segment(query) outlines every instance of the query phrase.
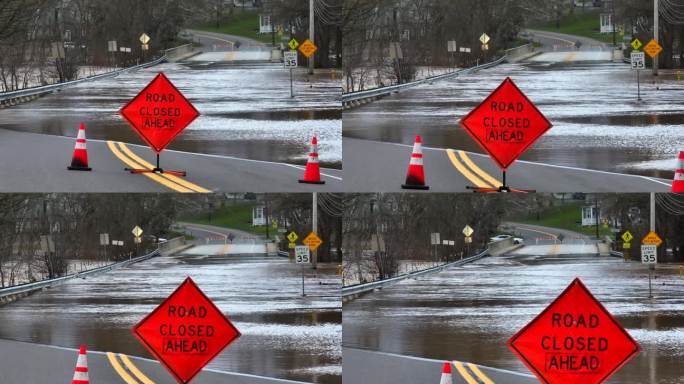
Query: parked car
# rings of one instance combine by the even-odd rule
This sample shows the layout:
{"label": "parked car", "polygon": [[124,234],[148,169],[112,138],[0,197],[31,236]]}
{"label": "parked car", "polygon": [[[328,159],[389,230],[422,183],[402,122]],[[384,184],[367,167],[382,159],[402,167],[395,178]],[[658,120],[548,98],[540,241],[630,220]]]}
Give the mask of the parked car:
{"label": "parked car", "polygon": [[490,238],[490,242],[493,242],[505,240],[510,238],[513,236],[507,235],[498,235],[494,237],[492,237]]}

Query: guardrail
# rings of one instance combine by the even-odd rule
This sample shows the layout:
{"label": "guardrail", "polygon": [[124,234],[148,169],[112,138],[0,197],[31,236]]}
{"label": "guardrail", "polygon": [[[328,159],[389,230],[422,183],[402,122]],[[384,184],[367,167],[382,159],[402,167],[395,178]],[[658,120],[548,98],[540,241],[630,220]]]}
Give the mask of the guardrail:
{"label": "guardrail", "polygon": [[385,96],[409,88],[424,84],[451,78],[456,77],[462,74],[468,74],[478,70],[487,69],[498,65],[502,63],[507,59],[504,56],[492,62],[440,75],[434,76],[419,80],[407,83],[361,91],[347,93],[342,95],[342,102],[345,107],[361,104],[361,101],[378,98],[378,97]]}
{"label": "guardrail", "polygon": [[158,245],[158,250],[161,254],[165,254],[169,253],[186,245],[186,240],[184,236],[180,236],[166,241]]}
{"label": "guardrail", "polygon": [[71,81],[29,88],[8,92],[0,93],[0,107],[14,105],[20,102],[31,100],[46,94],[61,90],[65,88],[87,82],[98,80],[105,78],[115,77],[121,74],[157,65],[167,60],[170,55],[174,55],[193,47],[190,43],[185,45],[169,49],[164,51],[164,55],[154,61],[105,73]]}
{"label": "guardrail", "polygon": [[403,280],[417,277],[432,273],[439,272],[451,267],[464,265],[478,260],[490,254],[488,249],[477,255],[461,260],[449,263],[439,266],[405,274],[392,278],[369,283],[355,285],[342,288],[342,298],[353,296],[383,288],[387,286],[395,284]]}
{"label": "guardrail", "polygon": [[26,294],[56,285],[61,284],[69,280],[76,278],[80,278],[95,274],[107,272],[149,259],[161,255],[160,251],[157,249],[149,254],[121,262],[94,269],[65,276],[48,280],[0,289],[0,299],[11,296]]}

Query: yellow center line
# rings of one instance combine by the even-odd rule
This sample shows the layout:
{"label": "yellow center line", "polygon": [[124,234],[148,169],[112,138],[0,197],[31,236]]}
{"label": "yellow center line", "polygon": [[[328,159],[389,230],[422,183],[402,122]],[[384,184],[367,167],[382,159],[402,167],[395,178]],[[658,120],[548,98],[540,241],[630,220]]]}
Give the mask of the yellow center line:
{"label": "yellow center line", "polygon": [[554,244],[551,249],[550,251],[550,255],[558,255],[560,251],[560,245],[558,244]]}
{"label": "yellow center line", "polygon": [[116,359],[115,355],[111,352],[107,352],[107,357],[110,363],[118,375],[128,384],[141,384],[129,375]]}
{"label": "yellow center line", "polygon": [[574,60],[577,55],[577,53],[575,52],[573,52],[571,53],[567,56],[565,60],[566,62],[570,62],[570,61]]}
{"label": "yellow center line", "polygon": [[495,384],[493,380],[492,380],[485,374],[475,365],[471,363],[468,363],[468,368],[481,380],[483,384]]}
{"label": "yellow center line", "polygon": [[459,373],[468,384],[479,384],[477,380],[473,377],[472,376],[463,365],[463,364],[457,361],[453,361],[453,363],[455,367]]}
{"label": "yellow center line", "polygon": [[[193,191],[171,182],[168,180],[159,176],[159,175],[151,173],[145,173],[144,175],[149,178],[169,188],[178,192],[185,193],[192,193]],[[143,167],[127,157],[120,152],[112,141],[107,141],[107,144],[111,152],[125,164],[130,167],[134,169],[139,169]]]}
{"label": "yellow center line", "polygon": [[[191,190],[195,192],[202,193],[208,193],[212,192],[208,190],[174,175],[164,174],[159,175],[173,182]],[[151,170],[155,168],[154,166],[137,155],[132,151],[123,143],[119,142],[118,144],[121,150],[128,156],[132,159],[140,164],[144,167]]]}
{"label": "yellow center line", "polygon": [[155,382],[148,378],[143,372],[138,369],[128,357],[128,356],[119,352],[119,357],[130,372],[132,372],[136,377],[138,379],[144,384],[155,384]]}
{"label": "yellow center line", "polygon": [[458,151],[460,157],[463,162],[473,171],[480,177],[492,185],[496,188],[503,186],[502,182],[499,181],[484,171],[473,162],[467,154],[463,151]]}
{"label": "yellow center line", "polygon": [[223,248],[222,253],[223,255],[227,255],[229,252],[230,246],[229,244],[225,244]]}
{"label": "yellow center line", "polygon": [[476,176],[465,167],[459,160],[456,155],[454,151],[450,149],[447,149],[446,152],[450,160],[454,166],[458,171],[478,188],[491,188],[491,186],[486,183]]}

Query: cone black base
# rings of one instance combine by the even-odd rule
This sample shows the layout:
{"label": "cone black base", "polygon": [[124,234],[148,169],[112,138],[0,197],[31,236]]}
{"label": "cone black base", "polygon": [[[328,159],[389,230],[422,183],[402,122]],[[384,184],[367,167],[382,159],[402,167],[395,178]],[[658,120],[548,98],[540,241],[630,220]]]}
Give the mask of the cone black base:
{"label": "cone black base", "polygon": [[299,183],[304,184],[320,185],[324,185],[325,183],[325,181],[311,181],[299,180]]}
{"label": "cone black base", "polygon": [[430,188],[429,186],[417,185],[408,185],[404,184],[403,186],[402,184],[402,189],[417,190],[429,190]]}
{"label": "cone black base", "polygon": [[92,168],[88,167],[76,167],[70,166],[66,169],[73,171],[92,171]]}

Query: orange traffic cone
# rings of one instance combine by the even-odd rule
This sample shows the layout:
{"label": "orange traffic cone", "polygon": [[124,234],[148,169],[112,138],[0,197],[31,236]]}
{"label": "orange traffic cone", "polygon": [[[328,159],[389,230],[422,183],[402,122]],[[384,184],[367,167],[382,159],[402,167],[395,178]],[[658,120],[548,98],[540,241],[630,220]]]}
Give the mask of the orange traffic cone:
{"label": "orange traffic cone", "polygon": [[453,384],[452,377],[451,365],[448,361],[443,364],[442,374],[441,375],[440,384]]}
{"label": "orange traffic cone", "polygon": [[317,138],[315,135],[312,140],[311,146],[311,150],[303,179],[298,181],[299,183],[312,184],[325,184],[325,181],[321,180],[319,159],[318,154],[318,145]]}
{"label": "orange traffic cone", "polygon": [[417,135],[415,141],[413,151],[410,162],[406,179],[406,183],[401,187],[404,189],[425,190],[429,190],[429,186],[426,185],[425,180],[424,167],[423,162],[422,141],[421,136]]}
{"label": "orange traffic cone", "polygon": [[672,193],[684,193],[684,151],[680,151],[677,168],[675,171],[674,180],[672,186]]}
{"label": "orange traffic cone", "polygon": [[71,166],[68,167],[69,170],[80,171],[89,171],[93,170],[88,166],[88,158],[86,145],[85,124],[81,123],[79,129],[74,151]]}
{"label": "orange traffic cone", "polygon": [[72,380],[72,384],[89,384],[88,366],[87,362],[86,347],[85,345],[81,345],[75,369],[75,372]]}

